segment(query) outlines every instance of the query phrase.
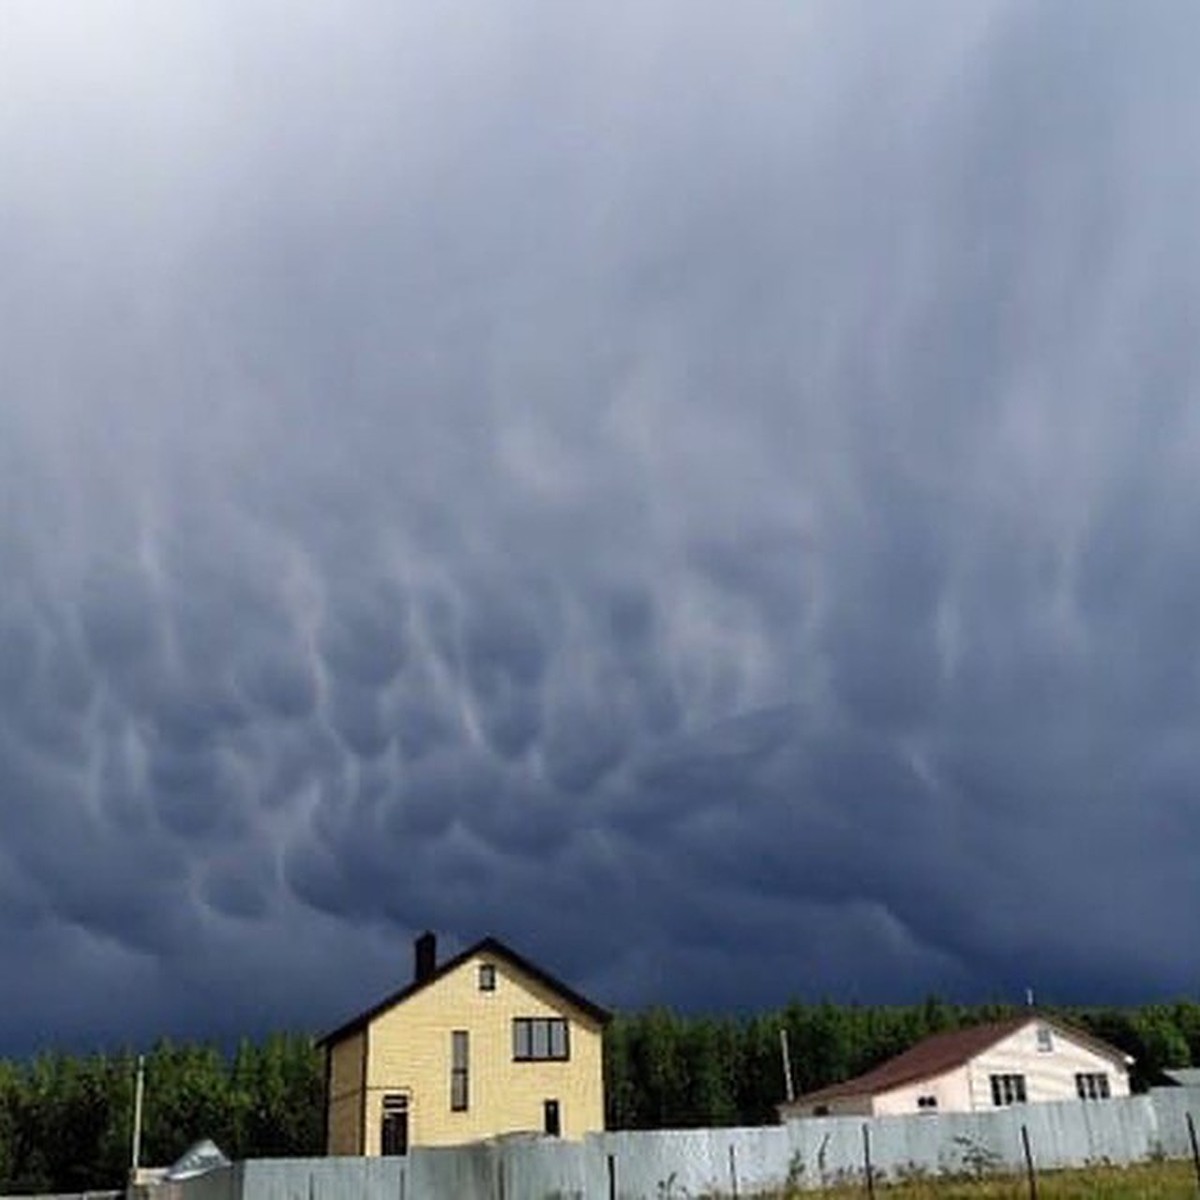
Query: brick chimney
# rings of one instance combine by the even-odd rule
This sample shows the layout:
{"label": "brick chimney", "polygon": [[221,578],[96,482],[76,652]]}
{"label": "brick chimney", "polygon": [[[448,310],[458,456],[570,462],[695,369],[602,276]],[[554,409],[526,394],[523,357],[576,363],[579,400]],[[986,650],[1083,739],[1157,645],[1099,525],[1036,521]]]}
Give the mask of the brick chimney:
{"label": "brick chimney", "polygon": [[433,975],[436,969],[436,935],[432,932],[426,931],[414,941],[414,982],[419,983],[424,981]]}

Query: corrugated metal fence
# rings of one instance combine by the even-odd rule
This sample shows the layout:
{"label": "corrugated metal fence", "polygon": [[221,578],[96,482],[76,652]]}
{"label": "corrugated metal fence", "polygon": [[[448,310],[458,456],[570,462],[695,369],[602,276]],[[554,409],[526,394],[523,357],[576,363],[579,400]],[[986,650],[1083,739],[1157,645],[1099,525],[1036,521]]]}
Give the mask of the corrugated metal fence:
{"label": "corrugated metal fence", "polygon": [[518,1138],[447,1149],[416,1149],[407,1158],[373,1159],[250,1160],[186,1183],[154,1187],[146,1200],[679,1200],[699,1196],[748,1198],[784,1190],[863,1180],[867,1153],[877,1179],[894,1179],[904,1175],[979,1174],[1024,1170],[1023,1128],[1037,1167],[1047,1169],[1105,1162],[1124,1164],[1161,1157],[1188,1158],[1191,1152],[1186,1116],[1200,1122],[1200,1088],[1170,1088],[1139,1096],[1092,1103],[1035,1104],[981,1113],[871,1118],[824,1118],[793,1121],[784,1126],[737,1129],[617,1132],[591,1136],[581,1143]]}

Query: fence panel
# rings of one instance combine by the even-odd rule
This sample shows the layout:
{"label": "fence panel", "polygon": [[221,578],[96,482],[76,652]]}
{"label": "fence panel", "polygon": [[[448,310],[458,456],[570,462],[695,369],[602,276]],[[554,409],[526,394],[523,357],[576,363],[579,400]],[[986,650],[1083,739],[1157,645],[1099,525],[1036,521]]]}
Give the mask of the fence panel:
{"label": "fence panel", "polygon": [[[413,1150],[407,1157],[250,1160],[189,1181],[130,1189],[126,1200],[609,1200],[611,1160],[618,1200],[676,1200],[701,1195],[749,1197],[788,1185],[814,1188],[864,1179],[863,1126],[868,1129],[876,1177],[893,1180],[906,1175],[976,1175],[1024,1170],[1021,1130],[1026,1127],[1037,1168],[1048,1169],[1102,1162],[1125,1164],[1158,1157],[1189,1159],[1188,1113],[1200,1124],[1200,1087],[1153,1089],[1149,1094],[1092,1103],[1033,1104],[980,1113],[879,1117],[835,1117],[796,1119],[780,1127],[616,1132],[591,1135],[579,1143],[534,1137],[506,1138],[460,1147]],[[40,1197],[27,1200],[118,1200],[120,1193],[98,1192],[71,1197]]]}

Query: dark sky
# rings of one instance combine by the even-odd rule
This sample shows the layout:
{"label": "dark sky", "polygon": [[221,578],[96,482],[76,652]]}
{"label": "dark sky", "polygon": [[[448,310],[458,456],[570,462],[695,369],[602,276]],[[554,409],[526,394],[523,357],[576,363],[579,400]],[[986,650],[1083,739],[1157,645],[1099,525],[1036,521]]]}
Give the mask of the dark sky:
{"label": "dark sky", "polygon": [[968,999],[1133,1000],[1197,991],[1200,974],[1200,143],[1200,9],[1192,2],[877,0],[431,0],[421,2],[3,0],[0,20],[0,1052],[331,1026],[409,977],[413,932],[435,928],[447,953],[491,932],[607,1005],[748,1010],[796,997],[899,1002],[937,991]]}

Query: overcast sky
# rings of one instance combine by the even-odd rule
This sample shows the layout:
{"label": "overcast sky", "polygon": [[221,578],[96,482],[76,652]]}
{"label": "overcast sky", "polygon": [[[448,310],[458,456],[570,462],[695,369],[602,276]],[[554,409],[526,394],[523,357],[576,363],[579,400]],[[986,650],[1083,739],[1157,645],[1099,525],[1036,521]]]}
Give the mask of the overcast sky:
{"label": "overcast sky", "polygon": [[434,928],[447,954],[490,932],[606,1005],[747,1011],[799,998],[901,1002],[936,991],[962,999],[1139,1000],[1197,991],[1200,978],[1200,269],[1200,11],[1193,1],[1048,3],[1007,0],[574,0],[328,0],[5,0],[0,6],[0,960],[5,964],[0,1053],[332,1026],[410,977],[412,934]]}

